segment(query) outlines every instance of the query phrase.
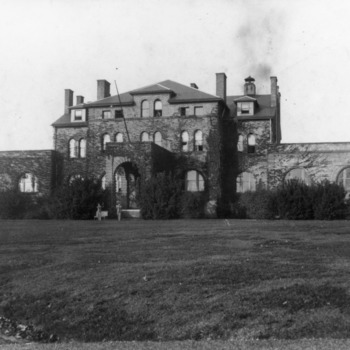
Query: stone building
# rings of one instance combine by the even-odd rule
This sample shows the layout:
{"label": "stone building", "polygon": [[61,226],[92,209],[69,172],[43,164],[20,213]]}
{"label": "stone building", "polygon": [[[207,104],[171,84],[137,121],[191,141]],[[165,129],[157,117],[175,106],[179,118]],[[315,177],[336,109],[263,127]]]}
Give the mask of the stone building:
{"label": "stone building", "polygon": [[210,209],[221,201],[229,202],[235,192],[253,191],[260,187],[273,188],[287,179],[296,177],[308,183],[325,179],[340,182],[350,191],[350,143],[282,144],[280,106],[280,95],[276,77],[270,77],[271,90],[269,94],[257,94],[254,77],[245,78],[242,95],[226,96],[226,74],[216,73],[216,96],[199,90],[196,84],[184,85],[168,80],[114,96],[110,96],[110,83],[105,80],[97,80],[97,101],[85,103],[83,96],[78,96],[73,104],[73,90],[65,90],[64,114],[52,124],[54,131],[54,150],[44,151],[12,151],[0,152],[0,190],[6,188],[17,188],[23,192],[47,195],[55,188],[78,177],[83,178],[92,177],[100,180],[102,186],[111,192],[109,207],[113,209],[117,198],[122,201],[123,208],[133,210],[138,209],[137,195],[143,180],[159,172],[172,171],[184,180],[184,191],[203,193]]}

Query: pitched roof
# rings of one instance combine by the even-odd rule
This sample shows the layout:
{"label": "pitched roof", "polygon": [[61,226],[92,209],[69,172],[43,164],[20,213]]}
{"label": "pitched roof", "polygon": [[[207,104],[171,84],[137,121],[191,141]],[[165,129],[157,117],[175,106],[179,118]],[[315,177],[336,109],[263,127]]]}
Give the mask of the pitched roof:
{"label": "pitched roof", "polygon": [[[253,95],[256,100],[258,106],[254,114],[254,116],[246,116],[238,117],[241,119],[264,119],[273,118],[276,114],[276,109],[275,107],[271,107],[271,95]],[[248,96],[244,96],[240,95],[241,96],[228,96],[226,100],[227,104],[230,109],[232,114],[236,116],[237,105],[236,107],[235,101],[239,100],[242,101],[241,98],[247,97]]]}
{"label": "pitched roof", "polygon": [[51,125],[55,127],[65,127],[69,126],[76,127],[87,126],[87,122],[71,122],[71,119],[69,114],[64,114],[57,120],[52,124]]}
{"label": "pitched roof", "polygon": [[[85,103],[81,105],[73,106],[69,109],[97,107],[110,106],[112,105],[117,106],[130,106],[134,104],[134,99],[133,95],[151,94],[160,93],[170,93],[169,103],[174,104],[179,103],[202,102],[216,102],[222,100],[220,97],[203,92],[195,88],[178,83],[171,80],[166,80],[161,82],[138,89],[112,96],[92,102]],[[79,126],[80,123],[72,123],[68,114],[62,116],[51,125],[56,126],[67,126],[68,123],[71,126]]]}

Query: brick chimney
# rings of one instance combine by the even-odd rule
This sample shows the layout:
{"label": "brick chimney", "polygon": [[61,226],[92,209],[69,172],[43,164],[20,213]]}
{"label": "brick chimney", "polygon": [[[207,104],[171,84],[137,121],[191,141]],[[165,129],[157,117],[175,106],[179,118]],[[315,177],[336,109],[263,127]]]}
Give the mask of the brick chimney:
{"label": "brick chimney", "polygon": [[226,104],[226,80],[227,78],[225,73],[216,73],[216,95],[222,98]]}
{"label": "brick chimney", "polygon": [[65,89],[65,101],[64,110],[64,114],[68,114],[69,112],[69,106],[70,108],[73,104],[73,91],[69,89]]}
{"label": "brick chimney", "polygon": [[270,76],[271,84],[271,107],[276,107],[277,105],[277,98],[278,90],[277,81],[277,77],[272,76],[271,78]]}
{"label": "brick chimney", "polygon": [[98,80],[97,83],[97,100],[99,100],[110,96],[110,84],[108,81],[104,80]]}
{"label": "brick chimney", "polygon": [[198,89],[198,87],[195,83],[191,83],[190,86],[193,88]]}
{"label": "brick chimney", "polygon": [[78,96],[76,96],[76,103],[77,105],[85,103],[84,102],[84,97],[80,95]]}

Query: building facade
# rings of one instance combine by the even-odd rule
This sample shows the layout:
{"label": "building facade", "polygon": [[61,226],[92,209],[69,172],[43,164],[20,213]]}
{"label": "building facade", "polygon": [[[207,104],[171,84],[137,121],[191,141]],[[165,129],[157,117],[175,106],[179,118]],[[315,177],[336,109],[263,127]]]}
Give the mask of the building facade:
{"label": "building facade", "polygon": [[193,83],[188,86],[168,80],[114,96],[110,96],[110,83],[105,80],[97,80],[97,101],[85,103],[83,96],[77,96],[75,105],[73,101],[73,91],[68,89],[64,93],[64,114],[52,124],[54,131],[54,150],[44,151],[12,151],[0,152],[0,189],[16,188],[23,192],[47,195],[56,188],[77,178],[94,178],[99,180],[102,187],[111,192],[109,207],[114,208],[116,200],[121,200],[124,209],[135,209],[139,207],[137,199],[142,181],[159,172],[172,172],[183,179],[185,191],[203,193],[208,204],[208,213],[212,213],[219,201],[230,202],[235,192],[254,191],[259,187],[272,188],[289,178],[298,178],[308,183],[325,179],[341,183],[350,191],[350,143],[294,144],[281,144],[280,94],[276,76],[270,78],[271,90],[269,94],[261,95],[256,93],[255,79],[251,77],[245,79],[242,95],[226,96],[226,74],[216,73],[216,96],[203,92]]}

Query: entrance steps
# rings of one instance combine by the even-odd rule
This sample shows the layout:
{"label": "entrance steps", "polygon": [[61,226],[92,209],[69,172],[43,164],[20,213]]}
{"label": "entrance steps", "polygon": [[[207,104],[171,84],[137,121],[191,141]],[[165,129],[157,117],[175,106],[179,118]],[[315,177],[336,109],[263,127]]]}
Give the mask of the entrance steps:
{"label": "entrance steps", "polygon": [[141,210],[139,209],[122,209],[122,218],[133,219],[140,219],[141,217]]}

